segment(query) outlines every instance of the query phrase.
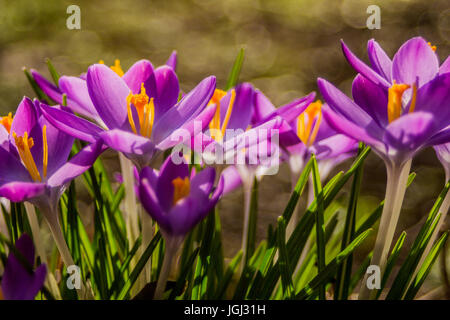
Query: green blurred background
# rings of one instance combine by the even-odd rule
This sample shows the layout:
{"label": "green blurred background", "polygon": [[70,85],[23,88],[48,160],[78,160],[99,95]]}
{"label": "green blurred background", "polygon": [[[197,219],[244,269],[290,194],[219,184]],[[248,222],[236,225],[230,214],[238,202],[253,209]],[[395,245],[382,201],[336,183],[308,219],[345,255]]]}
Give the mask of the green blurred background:
{"label": "green blurred background", "polygon": [[[49,56],[60,74],[77,75],[86,70],[89,65],[102,59],[108,64],[113,64],[114,59],[120,59],[124,71],[137,59],[148,58],[156,66],[164,63],[174,48],[178,51],[178,74],[184,90],[188,90],[204,77],[213,74],[217,76],[219,87],[223,87],[238,50],[244,46],[246,55],[240,81],[250,81],[259,88],[278,106],[316,89],[316,77],[327,78],[348,94],[354,73],[341,54],[339,40],[343,39],[357,55],[367,62],[366,45],[369,38],[375,38],[391,56],[407,38],[420,35],[435,45],[442,62],[448,55],[450,47],[450,5],[448,0],[421,1],[399,0],[370,1],[364,0],[234,0],[136,1],[104,0],[66,1],[0,0],[0,115],[14,110],[23,95],[34,96],[21,70],[23,66],[36,69],[48,76],[44,60]],[[444,184],[443,171],[432,150],[426,150],[414,160],[413,169],[417,174],[416,180],[407,192],[398,230],[407,230],[410,242]],[[289,169],[282,165],[280,174],[264,178],[260,186],[259,222],[258,227],[260,239],[264,237],[269,223],[274,223],[289,198],[290,190]],[[384,195],[386,177],[383,163],[372,153],[365,167],[359,214],[367,213],[374,208]],[[220,204],[226,241],[225,252],[229,257],[239,249],[242,229],[242,194],[238,191],[225,198]],[[422,292],[435,289],[430,297],[450,299],[440,273],[438,261]],[[366,26],[367,7],[374,4],[381,7],[381,30],[368,30]],[[72,4],[78,5],[81,10],[81,30],[66,29],[67,7]],[[345,205],[347,193],[343,192],[338,202]],[[361,257],[372,247],[369,243],[360,252]],[[347,168],[349,163],[342,165],[340,169]]]}

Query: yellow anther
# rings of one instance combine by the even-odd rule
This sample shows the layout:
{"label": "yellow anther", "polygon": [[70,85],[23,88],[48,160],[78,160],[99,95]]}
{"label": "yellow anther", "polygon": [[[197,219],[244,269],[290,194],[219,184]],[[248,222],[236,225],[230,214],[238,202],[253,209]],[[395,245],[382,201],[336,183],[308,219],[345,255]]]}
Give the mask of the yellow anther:
{"label": "yellow anther", "polygon": [[220,102],[223,97],[228,93],[220,89],[216,89],[209,103],[210,104],[216,104],[216,110],[214,116],[209,125],[211,132],[212,138],[218,141],[222,140],[225,134],[231,115],[235,101],[236,93],[234,89],[231,91],[231,95],[224,121],[222,125],[220,120],[221,110],[221,106]]}
{"label": "yellow anther", "polygon": [[433,51],[436,51],[437,47],[431,44],[431,42],[428,42],[428,44]]}
{"label": "yellow anther", "polygon": [[417,96],[417,88],[416,84],[413,84],[412,90],[413,88],[413,94],[411,100],[409,111],[410,113],[414,111],[415,109],[416,102]]}
{"label": "yellow anther", "polygon": [[190,182],[188,176],[183,179],[179,177],[175,178],[177,179],[172,180],[172,183],[174,187],[173,199],[173,203],[174,205],[180,200],[184,198],[189,195],[190,189]]}
{"label": "yellow anther", "polygon": [[314,142],[317,136],[320,126],[322,118],[322,110],[321,112],[322,103],[319,99],[315,102],[311,103],[303,113],[298,117],[297,124],[297,134],[301,141],[307,146],[311,146]]}
{"label": "yellow anther", "polygon": [[[387,108],[388,118],[389,123],[395,120],[401,116],[402,108],[402,98],[404,91],[410,88],[410,85],[404,84],[397,84],[394,79],[393,85],[388,89],[388,104]],[[414,102],[415,105],[415,99]]]}
{"label": "yellow anther", "polygon": [[30,175],[34,181],[42,181],[41,177],[37,168],[34,160],[30,150],[34,146],[34,142],[32,138],[28,138],[28,133],[25,131],[23,137],[18,137],[14,131],[13,135],[19,155],[24,165],[28,171]]}
{"label": "yellow anther", "polygon": [[140,127],[140,135],[150,137],[152,132],[152,128],[154,123],[154,119],[155,111],[154,102],[153,98],[149,99],[144,86],[144,82],[141,85],[141,92],[138,94],[134,94],[133,95],[131,91],[127,97],[127,107],[128,119],[131,127],[134,133],[138,135],[132,114],[132,110],[130,104],[133,104],[137,111]]}
{"label": "yellow anther", "polygon": [[1,124],[4,126],[8,133],[10,133],[12,123],[13,119],[12,113],[11,112],[6,116],[1,118],[0,123]]}
{"label": "yellow anther", "polygon": [[47,176],[48,158],[48,151],[47,132],[47,127],[45,124],[42,129],[43,135],[43,175],[45,179]]}
{"label": "yellow anther", "polygon": [[[124,71],[122,69],[120,64],[120,60],[118,59],[116,59],[114,65],[109,67],[112,70],[121,77],[124,75]],[[99,60],[98,64],[104,64],[104,62],[103,60]]]}

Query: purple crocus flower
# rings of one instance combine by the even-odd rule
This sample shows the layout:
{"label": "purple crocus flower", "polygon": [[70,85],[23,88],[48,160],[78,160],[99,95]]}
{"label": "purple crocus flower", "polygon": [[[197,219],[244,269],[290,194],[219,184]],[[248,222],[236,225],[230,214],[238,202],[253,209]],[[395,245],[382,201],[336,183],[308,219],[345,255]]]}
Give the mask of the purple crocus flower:
{"label": "purple crocus flower", "polygon": [[[145,81],[141,83],[139,89],[131,88],[125,79],[109,68],[101,64],[96,64],[89,67],[86,78],[87,91],[90,99],[106,128],[98,126],[69,112],[48,107],[43,107],[43,114],[56,127],[74,137],[90,142],[94,142],[101,138],[106,145],[122,153],[131,160],[140,168],[148,165],[153,157],[160,151],[170,148],[202,130],[209,122],[214,113],[214,106],[207,106],[215,88],[215,77],[211,76],[203,80],[190,92],[178,102],[179,88],[177,78],[172,68],[167,66],[161,68],[161,72],[155,73]],[[194,124],[195,120],[204,125],[197,128]],[[180,131],[184,134],[175,134]]]}
{"label": "purple crocus flower", "polygon": [[[400,47],[392,61],[374,40],[369,41],[368,50],[371,65],[370,67],[360,60],[342,43],[343,52],[349,62],[359,73],[354,79],[352,87],[353,100],[324,79],[318,79],[319,88],[330,108],[324,115],[328,122],[335,130],[367,144],[384,160],[387,170],[387,184],[385,202],[371,263],[379,266],[384,271],[389,250],[393,238],[406,188],[406,183],[413,156],[426,147],[450,142],[450,128],[449,124],[450,108],[450,73],[449,58],[441,67],[434,48],[422,38],[418,37],[409,40]],[[360,299],[368,299],[371,295],[367,287],[363,285],[360,294]]]}
{"label": "purple crocus flower", "polygon": [[41,207],[54,207],[65,188],[66,184],[89,168],[103,150],[101,142],[89,145],[68,161],[74,139],[56,128],[42,116],[38,101],[33,102],[25,96],[19,105],[14,117],[10,117],[10,125],[0,127],[0,195],[14,202],[29,201]]}
{"label": "purple crocus flower", "polygon": [[9,125],[0,130],[0,195],[14,202],[28,201],[38,207],[48,223],[64,262],[68,266],[74,264],[60,228],[57,207],[59,199],[69,182],[90,168],[97,158],[105,148],[100,140],[85,147],[68,160],[74,139],[56,128],[41,115],[40,104],[37,100],[33,103],[30,99],[25,97],[19,105],[17,110]]}
{"label": "purple crocus flower", "polygon": [[159,171],[148,167],[143,168],[140,174],[139,195],[142,204],[145,209],[159,225],[165,237],[184,238],[185,235],[213,209],[223,191],[224,182],[221,178],[218,185],[214,190],[215,173],[215,169],[211,167],[205,169],[197,173],[193,170],[190,174],[188,165],[183,159],[173,154],[165,160]]}
{"label": "purple crocus flower", "polygon": [[[33,300],[44,284],[47,272],[46,264],[39,265],[35,270],[28,270],[16,256],[11,252],[8,257],[5,266],[1,282],[0,299],[11,300]],[[35,256],[35,252],[32,240],[27,234],[23,234],[15,243],[15,247],[22,255],[31,267],[34,267]]]}
{"label": "purple crocus flower", "polygon": [[350,63],[359,73],[354,80],[352,88],[353,101],[330,83],[323,79],[317,80],[320,90],[332,111],[324,113],[327,120],[334,129],[353,138],[364,142],[369,145],[390,165],[401,165],[410,159],[418,152],[428,146],[450,142],[450,131],[449,122],[450,110],[448,106],[450,102],[450,67],[449,58],[440,68],[438,58],[432,47],[422,38],[418,37],[409,40],[403,44],[391,61],[387,55],[374,40],[369,41],[368,51],[372,67],[367,66],[360,60],[342,43],[344,53]]}
{"label": "purple crocus flower", "polygon": [[265,118],[270,117],[275,113],[280,114],[286,122],[280,134],[280,146],[283,151],[281,155],[281,159],[289,163],[295,183],[299,174],[310,157],[313,152],[316,156],[320,171],[321,179],[324,180],[332,169],[339,164],[355,154],[357,147],[357,141],[337,132],[330,127],[323,115],[324,109],[320,100],[313,102],[314,94],[311,94],[297,101],[302,101],[300,110],[293,110],[292,103],[277,109],[262,92],[257,91],[255,101],[254,121],[260,121]]}
{"label": "purple crocus flower", "polygon": [[[177,95],[179,88],[178,80],[174,72],[177,64],[177,53],[174,51],[166,62],[166,64],[155,69],[150,61],[145,59],[140,60],[135,63],[125,72],[123,71],[119,60],[116,59],[114,65],[109,68],[122,78],[134,94],[139,93],[142,82],[148,82],[148,86],[152,89],[149,96],[154,99],[155,105],[166,103],[168,91],[172,91],[174,95]],[[58,81],[58,86],[55,85],[32,68],[31,73],[36,82],[46,95],[59,104],[63,104],[63,94],[67,95],[67,107],[72,111],[90,119],[102,126],[106,126],[105,125],[90,98],[86,81],[86,72],[79,77],[67,76],[62,76]],[[99,61],[103,64],[105,62]]]}

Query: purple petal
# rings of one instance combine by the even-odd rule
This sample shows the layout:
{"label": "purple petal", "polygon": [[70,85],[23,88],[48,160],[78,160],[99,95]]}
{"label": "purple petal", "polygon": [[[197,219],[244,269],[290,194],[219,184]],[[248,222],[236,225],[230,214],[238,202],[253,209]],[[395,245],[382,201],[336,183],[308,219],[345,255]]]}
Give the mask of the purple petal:
{"label": "purple petal", "polygon": [[0,184],[5,182],[16,181],[27,181],[31,182],[32,180],[28,172],[22,164],[21,161],[9,152],[4,149],[0,147]]}
{"label": "purple petal", "polygon": [[433,79],[439,73],[439,62],[437,56],[424,39],[420,37],[416,37],[411,39],[404,43],[395,55],[393,59],[392,74],[392,78],[398,82],[396,83],[403,83],[411,85],[416,82],[417,77],[418,79],[418,86],[419,88],[424,84]]}
{"label": "purple petal", "polygon": [[439,75],[440,73],[441,75],[446,73],[450,73],[450,56],[449,56],[440,67],[439,71]]}
{"label": "purple petal", "polygon": [[62,103],[62,93],[60,89],[41,75],[40,73],[33,69],[30,70],[30,71],[33,78],[45,94],[54,101],[60,104]]}
{"label": "purple petal", "polygon": [[[154,154],[155,150],[155,146],[153,142],[148,138],[141,136],[135,134],[130,132],[118,129],[115,129],[106,131],[100,134],[100,136],[106,145],[115,150],[122,152],[130,158],[130,159],[138,161],[138,157],[143,159],[139,159],[139,166],[145,165],[150,161]],[[136,155],[136,158],[132,157]]]}
{"label": "purple petal", "polygon": [[211,76],[203,80],[176,105],[168,110],[160,119],[158,119],[153,128],[152,139],[157,144],[165,139],[176,129],[180,127],[188,121],[193,119],[199,115],[205,108],[212,96],[215,89],[216,81],[215,76]]}
{"label": "purple petal", "polygon": [[85,147],[81,150],[73,157],[69,161],[63,165],[54,173],[49,178],[47,184],[51,187],[56,187],[61,186],[72,180],[82,174],[92,166],[98,157],[107,148],[103,145],[102,141],[98,141]]}
{"label": "purple petal", "polygon": [[195,194],[195,193],[199,192],[205,195],[209,196],[213,188],[216,173],[214,168],[210,167],[208,167],[198,173],[194,175],[190,182],[190,190],[191,194]]}
{"label": "purple petal", "polygon": [[[16,256],[12,253],[10,253],[6,263],[2,281],[2,290],[5,300],[32,300],[43,286],[46,275],[46,266],[42,265],[30,274],[25,268]],[[28,235],[24,234],[16,241],[15,245],[18,250],[24,257],[27,260],[31,267],[34,265],[34,247],[31,239]]]}
{"label": "purple petal", "polygon": [[[47,175],[50,176],[65,163],[66,163],[71,151],[73,145],[74,139],[73,137],[56,128],[48,121],[43,117],[39,120],[42,128],[46,124],[46,131],[48,151],[48,156]],[[34,161],[39,161],[36,157]]]}
{"label": "purple petal", "polygon": [[67,94],[67,105],[71,110],[96,121],[102,121],[90,98],[88,90],[86,81],[77,77],[62,76],[59,80],[59,86],[63,92]]}
{"label": "purple petal", "polygon": [[18,136],[23,136],[24,132],[30,133],[37,123],[38,119],[36,108],[30,98],[24,97],[18,107],[14,116],[11,126],[11,131],[10,129],[11,135],[14,131]]}
{"label": "purple petal", "polygon": [[252,123],[253,125],[259,123],[264,119],[274,112],[276,109],[275,107],[270,101],[260,90],[256,89],[255,89],[253,97],[254,97],[253,106]]}
{"label": "purple petal", "polygon": [[[231,111],[230,117],[228,122],[227,129],[239,129],[246,130],[250,124],[251,119],[252,115],[252,107],[254,90],[253,86],[249,83],[243,83],[235,87],[235,92],[236,94],[234,104]],[[231,91],[229,91],[226,96],[221,99],[220,104],[220,121],[222,127],[227,113],[231,97]]]}
{"label": "purple petal", "polygon": [[354,101],[359,106],[371,116],[377,122],[379,126],[384,127],[388,124],[388,117],[387,112],[388,98],[385,90],[379,86],[376,85],[372,82],[360,74],[358,74],[355,78],[352,85],[352,93]]}
{"label": "purple petal", "polygon": [[127,119],[127,112],[126,99],[130,91],[125,81],[112,70],[104,65],[100,64],[96,64],[89,67],[87,74],[87,81],[88,91],[92,101],[98,113],[108,128],[112,129],[121,128]]}
{"label": "purple petal", "polygon": [[374,39],[370,39],[368,43],[368,48],[367,48],[369,59],[371,63],[373,69],[377,72],[385,79],[389,82],[392,82],[391,74],[392,70],[392,61],[378,43]]}
{"label": "purple petal", "polygon": [[414,112],[403,116],[402,116],[389,124],[386,128],[386,132],[384,138],[385,143],[393,147],[398,150],[408,150],[408,151],[416,149],[422,145],[430,136],[435,130],[435,122],[432,114],[423,112]]}
{"label": "purple petal", "polygon": [[446,73],[438,76],[418,89],[417,94],[416,111],[422,111],[429,112],[434,114],[439,122],[439,127],[444,127],[448,125],[448,119],[450,115],[450,108],[447,107],[450,105],[450,73]]}
{"label": "purple petal", "polygon": [[163,150],[167,149],[181,143],[185,143],[193,139],[196,139],[203,136],[202,132],[205,130],[213,117],[215,113],[216,105],[213,104],[206,107],[199,116],[187,122],[182,126],[171,133],[167,138],[160,142],[157,146],[158,149]]}
{"label": "purple petal", "polygon": [[335,135],[317,142],[312,146],[311,151],[316,155],[317,159],[328,159],[337,157],[342,154],[352,152],[356,152],[358,145],[357,141],[342,134],[337,134]]}
{"label": "purple petal", "polygon": [[370,132],[371,135],[375,137],[381,137],[383,133],[382,129],[379,126],[370,116],[343,93],[326,80],[319,78],[318,83],[319,89],[328,105],[334,110],[351,122],[364,129],[364,131]]}
{"label": "purple petal", "polygon": [[146,178],[141,178],[139,186],[139,198],[144,208],[147,212],[160,226],[164,230],[171,229],[169,224],[166,216],[162,210],[160,206],[159,201],[155,193],[155,191]]}
{"label": "purple petal", "polygon": [[427,146],[432,146],[441,144],[445,144],[450,142],[450,126],[447,127],[431,137],[426,143]]}
{"label": "purple petal", "polygon": [[231,192],[236,189],[242,185],[242,180],[240,175],[238,171],[235,166],[230,166],[228,167],[222,171],[221,175],[221,179],[225,180],[224,181],[223,194],[225,195]]}
{"label": "purple petal", "polygon": [[343,52],[350,65],[359,73],[360,73],[373,82],[378,85],[381,85],[387,88],[390,87],[390,83],[386,79],[371,68],[354,55],[341,39],[341,44]]}
{"label": "purple petal", "polygon": [[338,132],[346,135],[356,140],[365,142],[367,144],[381,151],[384,149],[384,145],[381,140],[373,136],[372,137],[372,133],[367,131],[366,128],[360,126],[348,120],[344,117],[338,114],[333,111],[328,107],[323,107],[322,109],[324,118],[330,126]]}
{"label": "purple petal", "polygon": [[[183,179],[189,176],[189,168],[187,164],[183,161],[181,163],[177,163],[175,156],[177,155],[172,155],[167,158],[161,167],[158,181],[157,182],[156,191],[161,207],[164,211],[168,212],[173,204],[173,197],[174,187],[172,183],[173,179],[179,178]],[[184,159],[181,157],[182,161]]]}
{"label": "purple petal", "polygon": [[153,74],[153,66],[150,61],[146,60],[140,60],[133,64],[123,76],[122,78],[128,86],[131,91],[135,94],[139,93],[141,88],[141,84],[146,82],[149,77]]}
{"label": "purple petal", "polygon": [[177,77],[174,71],[175,70],[168,66],[163,66],[156,69],[145,84],[146,91],[149,97],[154,97],[155,109],[155,119],[159,119],[160,117],[177,103],[179,95],[179,82]]}
{"label": "purple petal", "polygon": [[13,202],[20,202],[28,200],[43,194],[46,187],[44,183],[24,182],[18,181],[6,183],[0,186],[0,196],[8,199]]}
{"label": "purple petal", "polygon": [[166,65],[170,67],[175,71],[177,66],[177,52],[174,50],[171,54],[167,61],[166,60]]}
{"label": "purple petal", "polygon": [[69,112],[45,105],[46,104],[41,104],[41,110],[46,119],[54,126],[60,130],[74,137],[87,142],[93,143],[98,140],[99,136],[104,130],[92,123]]}

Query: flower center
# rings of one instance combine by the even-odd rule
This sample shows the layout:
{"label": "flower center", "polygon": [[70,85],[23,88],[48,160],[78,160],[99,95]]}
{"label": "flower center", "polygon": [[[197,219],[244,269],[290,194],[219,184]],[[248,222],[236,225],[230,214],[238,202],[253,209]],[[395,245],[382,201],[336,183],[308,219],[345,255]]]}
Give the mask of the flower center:
{"label": "flower center", "polygon": [[[388,90],[388,104],[387,108],[388,114],[388,119],[389,123],[395,120],[401,116],[402,108],[402,97],[404,93],[407,89],[411,88],[411,86],[407,84],[397,84],[394,79],[392,86]],[[417,93],[417,87],[414,83],[412,87],[413,93],[409,109],[409,112],[413,112],[415,108]]]}
{"label": "flower center", "polygon": [[236,96],[236,93],[234,89],[231,92],[231,96],[230,100],[224,120],[223,124],[221,124],[220,119],[221,108],[220,101],[227,93],[224,90],[216,89],[209,103],[209,104],[216,104],[216,108],[214,116],[209,125],[211,133],[211,136],[214,140],[219,141],[223,140],[224,135],[230,119],[231,114],[234,104]]}
{"label": "flower center", "polygon": [[11,111],[7,116],[1,118],[0,120],[0,124],[2,124],[4,126],[8,133],[10,133],[12,123],[13,119],[13,117]]}
{"label": "flower center", "polygon": [[[317,136],[322,119],[322,110],[321,112],[322,103],[319,99],[315,102],[311,103],[303,113],[298,117],[297,124],[297,134],[301,141],[307,146],[311,146],[314,142]],[[307,120],[305,116],[305,115],[307,115]]]}
{"label": "flower center", "polygon": [[144,82],[141,85],[141,90],[139,94],[134,94],[130,91],[129,95],[127,97],[127,103],[128,119],[131,127],[134,133],[138,135],[134,121],[130,104],[133,104],[137,111],[139,120],[140,128],[140,135],[150,138],[154,122],[155,107],[154,106],[154,98],[149,99],[144,86]]}
{"label": "flower center", "polygon": [[[119,59],[115,59],[114,65],[109,67],[112,70],[121,77],[124,75],[124,71],[122,69],[120,64],[120,60]],[[99,61],[100,64],[104,64],[104,61],[102,60]]]}
{"label": "flower center", "polygon": [[189,195],[190,189],[190,182],[188,176],[183,179],[179,177],[175,178],[177,179],[172,180],[172,183],[174,187],[173,202],[174,205],[180,200],[184,198]]}
{"label": "flower center", "polygon": [[[14,131],[13,135],[19,155],[25,167],[28,171],[33,181],[38,182],[36,181],[42,182],[41,176],[38,170],[32,154],[30,150],[34,146],[34,142],[33,138],[29,137],[27,132],[24,132],[23,136],[19,137]],[[47,128],[45,124],[42,129],[43,137],[43,175],[44,179],[47,175],[48,157],[48,151],[47,136],[46,132]]]}

